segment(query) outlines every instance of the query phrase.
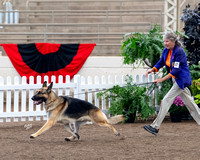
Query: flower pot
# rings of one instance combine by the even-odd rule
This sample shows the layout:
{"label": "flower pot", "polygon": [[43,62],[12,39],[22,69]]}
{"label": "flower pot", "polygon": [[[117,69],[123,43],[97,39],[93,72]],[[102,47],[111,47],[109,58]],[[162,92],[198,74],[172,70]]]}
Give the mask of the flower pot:
{"label": "flower pot", "polygon": [[134,123],[134,122],[136,118],[136,111],[133,113],[132,113],[125,115],[126,114],[123,114],[129,118],[125,120],[125,123]]}
{"label": "flower pot", "polygon": [[171,122],[181,122],[182,116],[182,114],[178,112],[170,112],[170,116]]}
{"label": "flower pot", "polygon": [[182,120],[191,120],[192,118],[189,112],[190,111],[184,111],[186,112],[182,112]]}

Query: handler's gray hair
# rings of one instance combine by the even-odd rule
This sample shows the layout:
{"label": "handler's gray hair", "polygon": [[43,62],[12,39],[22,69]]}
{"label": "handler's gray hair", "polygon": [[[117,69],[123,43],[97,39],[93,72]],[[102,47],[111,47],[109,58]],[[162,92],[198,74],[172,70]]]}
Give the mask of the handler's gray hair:
{"label": "handler's gray hair", "polygon": [[173,41],[171,42],[175,42],[175,44],[181,47],[182,47],[182,45],[178,38],[178,37],[175,33],[171,31],[167,31],[164,36],[163,38],[164,40],[167,39]]}

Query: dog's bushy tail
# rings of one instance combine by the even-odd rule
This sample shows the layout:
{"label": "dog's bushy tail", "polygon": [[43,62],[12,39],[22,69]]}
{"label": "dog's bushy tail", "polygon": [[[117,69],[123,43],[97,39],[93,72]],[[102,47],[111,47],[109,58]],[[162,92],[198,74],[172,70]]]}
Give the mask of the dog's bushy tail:
{"label": "dog's bushy tail", "polygon": [[108,122],[111,124],[117,124],[121,122],[125,119],[123,115],[118,115],[108,118]]}

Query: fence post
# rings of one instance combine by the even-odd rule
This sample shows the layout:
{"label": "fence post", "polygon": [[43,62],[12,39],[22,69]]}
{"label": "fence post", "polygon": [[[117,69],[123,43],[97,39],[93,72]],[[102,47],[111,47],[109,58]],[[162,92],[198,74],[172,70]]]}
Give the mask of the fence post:
{"label": "fence post", "polygon": [[[14,90],[14,112],[19,112],[19,88],[18,88]],[[20,77],[16,76],[14,78],[14,84],[15,86],[19,85],[19,78]],[[18,118],[14,118],[14,122],[17,122],[18,120]]]}
{"label": "fence post", "polygon": [[[154,90],[155,100],[155,107],[157,114],[159,112],[160,108],[160,107],[157,103],[157,96],[158,86],[156,85]],[[159,74],[154,74],[154,80],[157,79],[158,75]]]}
{"label": "fence post", "polygon": [[[65,78],[65,82],[66,84],[70,83],[70,76],[68,74]],[[70,88],[65,88],[65,95],[68,96],[70,95]]]}
{"label": "fence post", "polygon": [[[0,113],[3,113],[4,107],[4,91],[2,90],[0,90]],[[4,78],[2,77],[0,77],[0,86],[4,86]],[[3,118],[0,118],[0,122],[3,122]]]}
{"label": "fence post", "polygon": [[126,80],[126,76],[124,75],[122,75],[122,83],[121,81],[122,85],[124,85],[126,81],[124,80]]}
{"label": "fence post", "polygon": [[[59,75],[58,80],[58,84],[59,86],[59,84],[63,84],[63,76],[61,75]],[[60,96],[63,95],[63,88],[61,88],[58,86],[58,95]]]}
{"label": "fence post", "polygon": [[[97,93],[99,90],[100,89],[95,89],[95,107],[96,105],[99,109],[100,106],[99,105],[99,99],[97,97]],[[95,80],[94,84],[97,85],[99,85],[100,81],[99,83],[99,77],[97,76],[95,76]]]}
{"label": "fence post", "polygon": [[76,87],[74,89],[74,96],[75,98],[79,98],[80,88],[81,83],[80,79],[80,75],[75,75],[74,78],[74,83],[76,83]]}
{"label": "fence post", "polygon": [[80,83],[79,88],[80,86],[79,92],[79,99],[85,100],[85,94],[86,90],[84,88],[83,90],[81,86],[84,85],[85,85],[85,77],[81,76],[80,79]]}
{"label": "fence post", "polygon": [[[22,89],[21,100],[21,112],[26,112],[26,101],[27,97],[26,99],[26,93],[27,93],[26,89]],[[22,78],[22,85],[27,85],[27,79],[24,75]],[[23,117],[22,116],[21,121],[26,121],[26,119],[27,118]]]}
{"label": "fence post", "polygon": [[[102,108],[101,108],[104,113],[106,113],[106,102],[105,98],[102,98],[101,105],[102,103]],[[102,86],[106,84],[106,80],[105,76],[102,76]],[[113,83],[111,81],[111,78],[109,75],[108,79],[108,83],[109,82]],[[103,90],[107,88],[102,88],[102,90]]]}
{"label": "fence post", "polygon": [[[149,87],[153,84],[148,84],[148,82],[152,82],[152,75],[148,75],[147,87]],[[155,98],[156,96],[154,91],[154,93],[154,101],[155,103]],[[152,98],[153,96],[153,91],[151,94]],[[154,105],[155,105],[155,104],[154,103]]]}
{"label": "fence post", "polygon": [[[11,90],[7,90],[6,95],[6,112],[9,113],[11,112]],[[9,75],[7,78],[7,85],[9,86],[10,85],[11,87],[11,78]],[[6,120],[6,122],[11,122],[11,118],[9,117],[7,117]]]}
{"label": "fence post", "polygon": [[[33,97],[34,93],[34,89],[29,89],[29,103],[28,107],[29,105],[28,110],[29,112],[33,112],[33,101],[30,99]],[[35,77],[31,76],[29,78],[29,84],[32,85],[34,84],[34,78]],[[29,121],[33,121],[33,117],[31,116],[27,119],[29,119]]]}
{"label": "fence post", "polygon": [[[92,103],[92,98],[93,96],[92,89],[88,89],[88,102]],[[89,75],[87,81],[89,85],[90,85],[94,84],[92,82],[92,77],[90,76]]]}
{"label": "fence post", "polygon": [[140,83],[139,79],[139,75],[137,75],[136,74],[135,79],[136,84]]}

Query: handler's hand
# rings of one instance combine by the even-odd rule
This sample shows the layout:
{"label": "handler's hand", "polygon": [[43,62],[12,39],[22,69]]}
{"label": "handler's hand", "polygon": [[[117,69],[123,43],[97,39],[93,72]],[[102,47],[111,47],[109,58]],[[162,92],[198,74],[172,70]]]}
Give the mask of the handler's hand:
{"label": "handler's hand", "polygon": [[153,67],[152,69],[150,69],[146,72],[145,76],[148,77],[148,74],[154,72],[154,71]]}
{"label": "handler's hand", "polygon": [[155,85],[156,84],[164,82],[163,81],[162,77],[161,79],[158,79],[154,80]]}

